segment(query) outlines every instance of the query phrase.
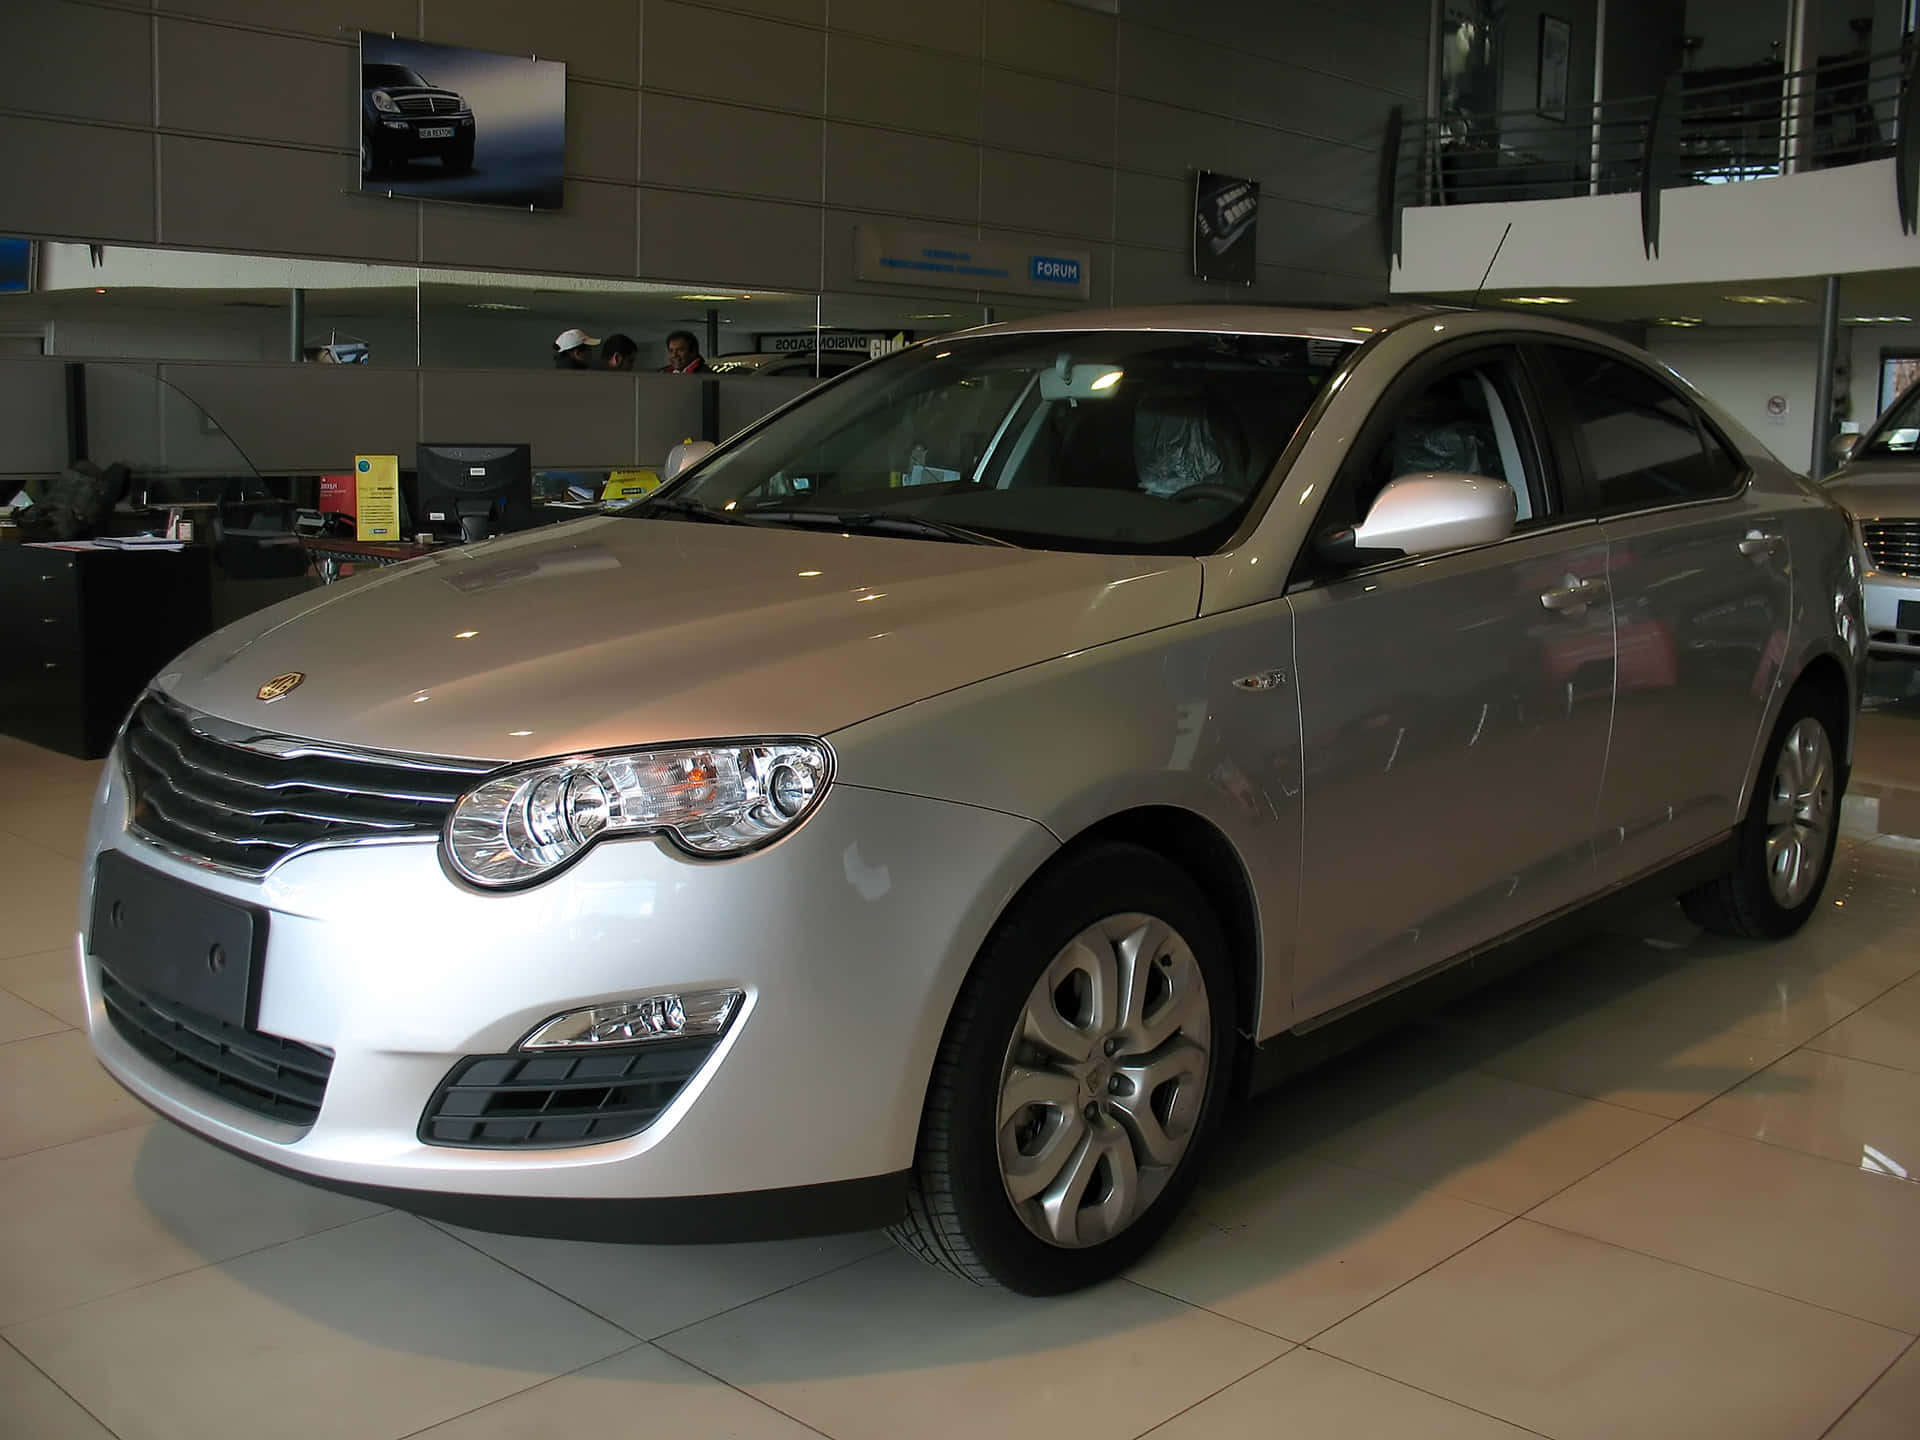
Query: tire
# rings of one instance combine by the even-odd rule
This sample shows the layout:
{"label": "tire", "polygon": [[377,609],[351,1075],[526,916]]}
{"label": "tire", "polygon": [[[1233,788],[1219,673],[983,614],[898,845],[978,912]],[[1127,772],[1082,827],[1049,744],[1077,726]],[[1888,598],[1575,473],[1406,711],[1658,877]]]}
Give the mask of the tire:
{"label": "tire", "polygon": [[363,180],[375,177],[381,168],[378,151],[364,131],[360,143],[360,173]]}
{"label": "tire", "polygon": [[447,152],[444,164],[446,171],[455,174],[464,174],[472,171],[474,160],[474,140],[470,137]]}
{"label": "tire", "polygon": [[1008,910],[983,948],[955,1004],[932,1071],[910,1183],[908,1217],[889,1231],[899,1245],[931,1264],[975,1282],[1033,1295],[1062,1293],[1112,1277],[1153,1246],[1183,1205],[1228,1098],[1237,1032],[1232,979],[1223,932],[1199,890],[1180,869],[1137,846],[1110,844],[1087,848],[1041,876]]}
{"label": "tire", "polygon": [[1790,695],[1766,748],[1747,813],[1735,833],[1733,866],[1727,873],[1682,896],[1681,903],[1689,919],[1712,933],[1752,939],[1781,939],[1800,930],[1819,903],[1837,845],[1845,776],[1835,739],[1842,726],[1833,706],[1811,690],[1801,689]]}

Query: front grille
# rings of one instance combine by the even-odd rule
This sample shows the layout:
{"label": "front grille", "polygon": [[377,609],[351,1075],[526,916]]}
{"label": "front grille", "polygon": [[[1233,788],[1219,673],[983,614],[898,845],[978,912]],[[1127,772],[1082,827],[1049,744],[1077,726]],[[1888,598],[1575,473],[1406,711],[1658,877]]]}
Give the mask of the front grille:
{"label": "front grille", "polygon": [[330,1074],[332,1059],[328,1054],[291,1040],[236,1026],[173,1002],[139,994],[101,970],[101,993],[107,1015],[118,1034],[143,1056],[178,1077],[234,1105],[290,1125],[309,1128],[316,1120]]}
{"label": "front grille", "polygon": [[453,97],[415,95],[396,97],[395,102],[401,114],[456,114],[460,108],[459,102]]}
{"label": "front grille", "polygon": [[652,1043],[623,1051],[569,1054],[528,1054],[466,1058],[448,1075],[423,1114],[418,1136],[427,1144],[493,1148],[546,1148],[602,1142],[632,1136],[648,1126],[670,1105],[719,1042],[716,1038]]}
{"label": "front grille", "polygon": [[383,837],[437,833],[456,800],[487,767],[408,762],[398,758],[363,755],[307,742],[258,735],[231,742],[198,732],[179,708],[150,695],[138,705],[121,744],[130,791],[132,829],[145,837],[241,874],[258,876],[298,849]]}
{"label": "front grille", "polygon": [[1871,521],[1863,525],[1866,548],[1875,568],[1890,573],[1904,575],[1920,575],[1920,520]]}

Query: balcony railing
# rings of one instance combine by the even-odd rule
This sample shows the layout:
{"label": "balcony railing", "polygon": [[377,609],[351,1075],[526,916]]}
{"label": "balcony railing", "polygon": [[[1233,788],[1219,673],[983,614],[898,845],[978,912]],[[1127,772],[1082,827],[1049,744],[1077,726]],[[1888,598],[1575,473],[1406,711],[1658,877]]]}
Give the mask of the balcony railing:
{"label": "balcony railing", "polygon": [[1649,252],[1658,252],[1658,191],[1683,186],[1729,183],[1890,158],[1897,160],[1902,223],[1915,230],[1915,200],[1920,191],[1920,45],[1902,49],[1830,60],[1803,70],[1784,73],[1778,66],[1674,75],[1660,94],[1601,102],[1551,117],[1532,110],[1408,119],[1399,108],[1390,117],[1381,176],[1381,212],[1391,255],[1399,259],[1401,214],[1406,208],[1639,192]]}

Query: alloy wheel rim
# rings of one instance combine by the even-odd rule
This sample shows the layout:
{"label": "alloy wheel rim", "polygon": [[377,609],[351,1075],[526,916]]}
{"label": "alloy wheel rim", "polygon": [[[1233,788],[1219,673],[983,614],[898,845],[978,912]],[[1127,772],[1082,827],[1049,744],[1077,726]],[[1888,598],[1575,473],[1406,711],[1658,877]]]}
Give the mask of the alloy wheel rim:
{"label": "alloy wheel rim", "polygon": [[996,1100],[997,1149],[1003,1187],[1017,1214],[1032,1233],[1050,1245],[1075,1249],[1103,1243],[1129,1227],[1152,1207],[1187,1153],[1199,1122],[1210,1076],[1211,1009],[1204,976],[1188,942],[1171,926],[1150,914],[1130,913],[1110,917],[1086,928],[1059,951],[1032,989],[1007,1052]]}
{"label": "alloy wheel rim", "polygon": [[1793,909],[1804,903],[1819,881],[1826,862],[1827,844],[1834,821],[1835,770],[1833,752],[1824,726],[1810,716],[1799,721],[1785,738],[1774,768],[1766,813],[1765,863],[1768,885],[1774,901],[1784,909]]}

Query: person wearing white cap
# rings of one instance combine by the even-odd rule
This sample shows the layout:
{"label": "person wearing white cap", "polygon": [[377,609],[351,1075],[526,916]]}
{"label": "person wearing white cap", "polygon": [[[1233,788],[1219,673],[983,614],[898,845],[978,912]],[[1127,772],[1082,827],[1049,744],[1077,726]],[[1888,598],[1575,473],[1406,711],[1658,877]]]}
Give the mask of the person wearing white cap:
{"label": "person wearing white cap", "polygon": [[592,368],[591,348],[599,345],[600,341],[578,328],[569,328],[561,333],[554,342],[554,362],[557,368],[565,370],[586,370]]}

